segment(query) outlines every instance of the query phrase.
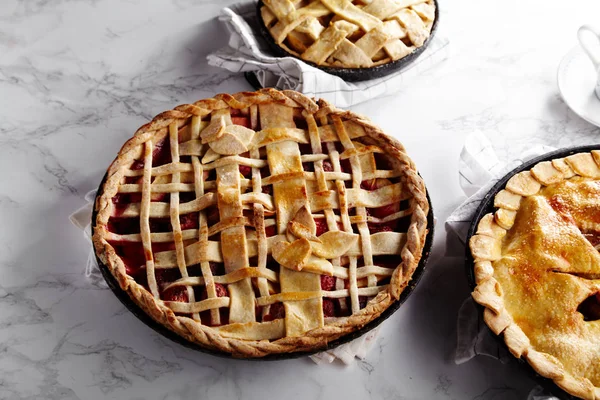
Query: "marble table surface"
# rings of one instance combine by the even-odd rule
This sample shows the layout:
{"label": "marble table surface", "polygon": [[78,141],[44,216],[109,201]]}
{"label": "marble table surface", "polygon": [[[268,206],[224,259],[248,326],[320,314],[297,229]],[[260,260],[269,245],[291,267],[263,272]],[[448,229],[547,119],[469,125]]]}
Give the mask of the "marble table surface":
{"label": "marble table surface", "polygon": [[353,110],[367,115],[406,145],[427,183],[438,220],[438,232],[426,274],[411,298],[383,326],[381,336],[365,360],[348,367],[338,364],[317,366],[307,359],[262,363],[226,360],[192,352],[154,333],[127,311],[109,290],[92,285],[82,273],[90,249],[79,231],[68,222],[68,215],[82,205],[85,193],[96,187],[121,144],[152,116],[173,106],[216,94],[251,89],[242,76],[207,66],[205,55],[226,44],[226,33],[215,17],[227,2],[192,0],[86,0],[3,0],[0,4],[0,328],[0,399],[266,399],[342,398],[359,399],[524,399],[535,384],[514,365],[480,357],[458,367],[453,361],[457,309],[469,293],[461,258],[444,257],[447,244],[442,222],[464,198],[458,182],[458,157],[466,135],[479,129],[502,144],[527,139],[557,147],[568,146],[574,138],[583,143],[598,143],[600,130],[577,117],[561,100],[554,80],[560,58],[576,44],[576,28],[583,23],[599,23],[600,3],[596,0],[581,0],[569,3],[540,0],[441,1],[440,33],[450,38],[450,59],[410,82],[397,95],[358,105]]}

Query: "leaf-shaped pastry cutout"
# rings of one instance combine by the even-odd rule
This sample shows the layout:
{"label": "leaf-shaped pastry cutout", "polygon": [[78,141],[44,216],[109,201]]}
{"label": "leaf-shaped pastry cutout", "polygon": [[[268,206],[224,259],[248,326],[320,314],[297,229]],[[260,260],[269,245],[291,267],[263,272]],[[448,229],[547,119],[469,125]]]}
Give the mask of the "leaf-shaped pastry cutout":
{"label": "leaf-shaped pastry cutout", "polygon": [[224,117],[221,116],[211,121],[207,127],[200,132],[201,142],[204,143],[208,143],[216,140],[222,137],[224,133],[226,125]]}
{"label": "leaf-shaped pastry cutout", "polygon": [[287,268],[298,271],[302,270],[303,265],[307,260],[311,253],[311,247],[310,243],[307,239],[303,238],[290,243],[286,242],[277,242],[272,249],[272,256],[278,263]]}
{"label": "leaf-shaped pastry cutout", "polygon": [[219,154],[226,155],[235,155],[243,153],[249,150],[247,148],[240,139],[233,135],[225,132],[222,137],[216,140],[209,143],[210,148],[214,151]]}
{"label": "leaf-shaped pastry cutout", "polygon": [[236,155],[248,151],[248,147],[247,147],[255,133],[254,131],[239,125],[230,125],[225,128],[223,135],[218,139],[209,143],[210,148],[217,153],[224,155]]}
{"label": "leaf-shaped pastry cutout", "polygon": [[311,246],[313,254],[328,259],[339,257],[343,255],[355,244],[358,239],[358,235],[340,231],[329,231],[319,236],[321,243],[315,242],[311,242]]}
{"label": "leaf-shaped pastry cutout", "polygon": [[220,158],[220,155],[211,149],[209,147],[206,152],[201,161],[203,163],[201,164],[206,164],[216,160]]}
{"label": "leaf-shaped pastry cutout", "polygon": [[303,265],[302,270],[307,272],[318,273],[318,274],[332,276],[333,274],[333,266],[330,261],[326,259],[318,257],[311,255]]}
{"label": "leaf-shaped pastry cutout", "polygon": [[296,213],[292,220],[292,221],[302,225],[314,236],[316,233],[316,225],[312,216],[310,212],[306,206],[302,206]]}
{"label": "leaf-shaped pastry cutout", "polygon": [[311,233],[310,229],[305,225],[295,221],[290,221],[288,224],[288,231],[298,238],[305,238],[311,241],[321,242],[320,240],[315,234]]}
{"label": "leaf-shaped pastry cutout", "polygon": [[228,125],[225,129],[225,133],[231,134],[236,136],[247,148],[255,134],[255,131],[240,125]]}

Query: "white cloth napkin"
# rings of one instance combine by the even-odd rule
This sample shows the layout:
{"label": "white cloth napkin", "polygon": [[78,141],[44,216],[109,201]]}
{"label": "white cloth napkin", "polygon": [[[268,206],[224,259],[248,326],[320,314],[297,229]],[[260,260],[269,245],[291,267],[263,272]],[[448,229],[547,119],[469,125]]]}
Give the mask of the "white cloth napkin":
{"label": "white cloth napkin", "polygon": [[[495,183],[514,168],[526,161],[556,149],[549,146],[526,143],[522,147],[512,154],[522,154],[517,158],[511,159],[507,157],[501,160],[491,141],[481,132],[475,132],[467,138],[460,156],[459,165],[459,178],[460,184],[467,198],[450,216],[446,222],[446,231],[450,234],[455,234],[463,246],[454,246],[447,249],[447,256],[464,257],[466,236],[474,214],[481,201]],[[503,364],[514,358],[487,327],[482,318],[473,299],[469,297],[463,303],[459,311],[457,321],[457,345],[455,353],[455,364],[461,364],[470,360],[477,355],[484,355],[499,359]],[[540,386],[534,388],[528,396],[528,400],[558,400],[557,398],[545,393]]]}
{"label": "white cloth napkin", "polygon": [[449,41],[439,33],[439,29],[423,53],[409,65],[399,71],[383,77],[361,82],[350,83],[311,66],[294,57],[275,57],[271,54],[268,44],[261,35],[256,15],[256,2],[242,2],[223,9],[219,19],[224,22],[230,34],[229,45],[207,56],[209,65],[220,67],[236,73],[252,71],[262,86],[296,90],[312,97],[322,98],[340,107],[349,107],[377,97],[387,96],[398,92],[404,85],[405,81],[429,69],[448,57],[447,46]]}
{"label": "white cloth napkin", "polygon": [[[524,162],[543,154],[553,151],[554,147],[543,145],[524,145],[522,153],[518,150],[511,155],[520,154],[517,158],[501,160],[491,142],[482,132],[476,132],[467,137],[460,155],[459,166],[459,181],[464,193],[468,197],[450,216],[446,222],[446,230],[455,234],[464,246],[469,227],[474,214],[482,199],[500,178]],[[449,248],[446,255],[455,256],[464,254],[464,248]]]}
{"label": "white cloth napkin", "polygon": [[[108,288],[100,270],[97,262],[92,244],[91,235],[91,220],[94,201],[97,192],[94,189],[85,195],[86,204],[69,216],[71,223],[81,230],[90,248],[88,258],[85,269],[85,274],[89,279],[91,284],[97,287]],[[309,356],[317,365],[331,363],[336,360],[340,360],[344,364],[349,365],[353,363],[356,358],[361,360],[365,358],[369,350],[375,342],[379,332],[379,326],[358,338],[350,342],[337,347],[331,350]]]}

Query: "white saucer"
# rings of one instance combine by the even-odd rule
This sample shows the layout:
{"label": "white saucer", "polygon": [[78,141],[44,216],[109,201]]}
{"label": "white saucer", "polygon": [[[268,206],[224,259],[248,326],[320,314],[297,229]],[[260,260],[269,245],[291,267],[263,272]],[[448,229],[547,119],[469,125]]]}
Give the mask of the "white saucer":
{"label": "white saucer", "polygon": [[580,117],[593,124],[600,127],[600,101],[595,95],[594,90],[596,79],[592,63],[580,46],[576,46],[565,55],[559,66],[557,76],[558,88],[566,104]]}

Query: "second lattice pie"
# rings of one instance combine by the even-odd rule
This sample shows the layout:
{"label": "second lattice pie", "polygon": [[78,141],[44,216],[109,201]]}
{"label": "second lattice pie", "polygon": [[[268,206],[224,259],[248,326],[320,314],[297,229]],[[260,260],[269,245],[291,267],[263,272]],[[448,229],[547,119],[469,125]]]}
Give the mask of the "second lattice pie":
{"label": "second lattice pie", "polygon": [[423,46],[431,34],[436,16],[435,4],[433,0],[375,0],[371,1],[351,0],[321,0],[311,1],[263,0],[260,14],[266,28],[277,45],[290,54],[320,66],[346,68],[367,68],[386,64],[403,58]]}
{"label": "second lattice pie", "polygon": [[365,118],[310,99],[296,92],[267,89],[258,92],[221,95],[160,114],[125,144],[110,167],[97,199],[94,238],[96,253],[132,300],[155,320],[193,343],[238,356],[257,357],[269,354],[319,349],[373,320],[398,299],[422,257],[429,208],[424,184],[402,146]]}

